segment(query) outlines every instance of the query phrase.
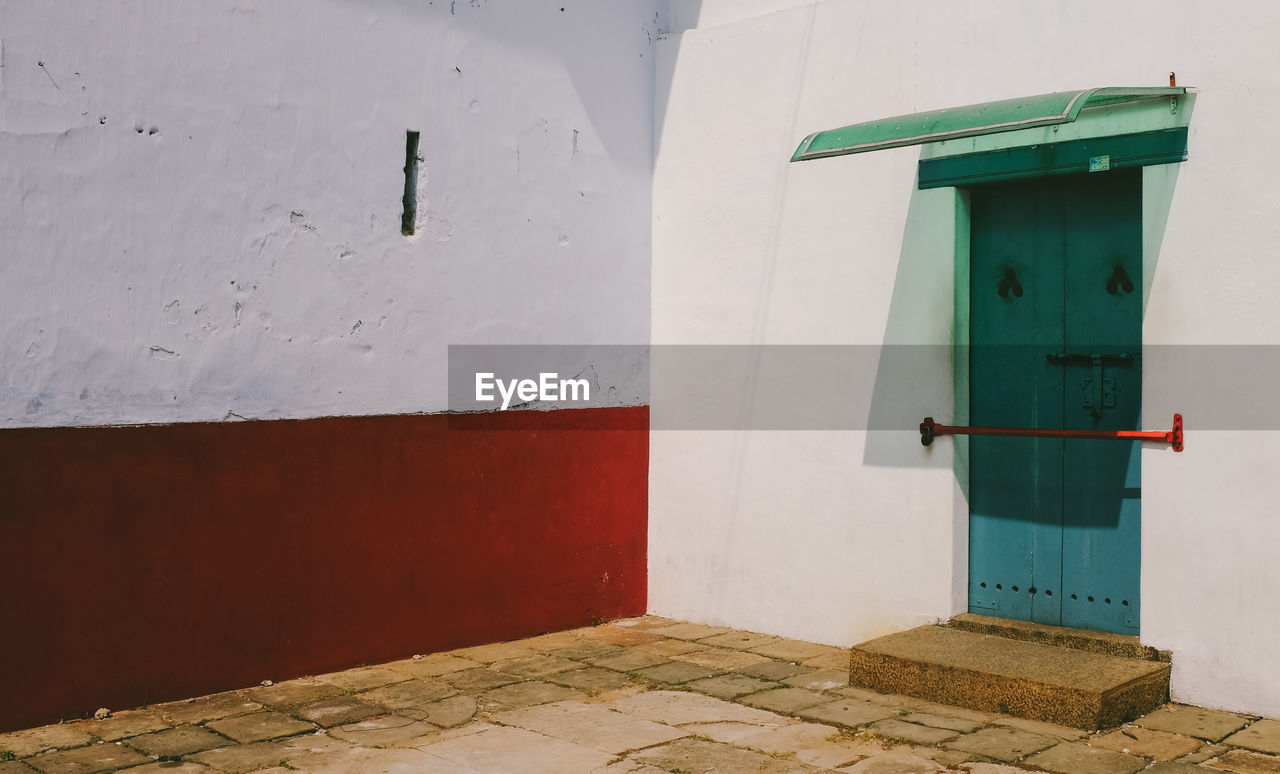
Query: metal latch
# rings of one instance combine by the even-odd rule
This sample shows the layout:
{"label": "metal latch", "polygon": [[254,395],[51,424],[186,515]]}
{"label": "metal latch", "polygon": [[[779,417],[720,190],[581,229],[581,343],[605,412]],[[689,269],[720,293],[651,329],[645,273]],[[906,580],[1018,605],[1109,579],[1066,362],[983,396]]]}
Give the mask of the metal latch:
{"label": "metal latch", "polygon": [[1084,379],[1082,385],[1082,407],[1088,409],[1092,417],[1097,418],[1101,416],[1103,408],[1114,408],[1116,404],[1115,378],[1105,378],[1103,374],[1104,364],[1108,361],[1128,361],[1136,359],[1132,353],[1050,353],[1046,356],[1049,363],[1062,364],[1076,362],[1092,366],[1092,377]]}

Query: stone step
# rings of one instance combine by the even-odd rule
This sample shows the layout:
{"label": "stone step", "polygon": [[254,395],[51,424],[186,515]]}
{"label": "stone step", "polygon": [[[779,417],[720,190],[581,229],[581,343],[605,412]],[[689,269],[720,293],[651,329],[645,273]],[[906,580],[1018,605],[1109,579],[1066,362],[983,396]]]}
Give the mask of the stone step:
{"label": "stone step", "polygon": [[857,645],[852,650],[850,684],[886,693],[896,693],[965,708],[1010,715],[1091,730],[1115,726],[1153,710],[1168,701],[1170,663],[1131,658],[1031,642],[935,624],[897,633]]}
{"label": "stone step", "polygon": [[1109,655],[1138,659],[1171,662],[1171,653],[1140,643],[1139,638],[1135,636],[1049,625],[987,616],[970,613],[964,613],[951,618],[946,625],[955,628],[1053,646],[1070,648]]}

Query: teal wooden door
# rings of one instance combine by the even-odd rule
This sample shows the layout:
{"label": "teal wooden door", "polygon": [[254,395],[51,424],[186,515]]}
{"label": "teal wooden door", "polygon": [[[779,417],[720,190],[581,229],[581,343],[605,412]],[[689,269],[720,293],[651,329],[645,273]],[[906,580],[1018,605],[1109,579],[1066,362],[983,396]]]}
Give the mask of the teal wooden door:
{"label": "teal wooden door", "polygon": [[[976,188],[971,191],[970,424],[981,426],[1118,430],[1139,428],[1141,393],[1141,170],[1117,171]],[[1112,632],[1137,633],[1141,534],[1139,442],[972,436],[970,440],[970,611],[982,614]]]}

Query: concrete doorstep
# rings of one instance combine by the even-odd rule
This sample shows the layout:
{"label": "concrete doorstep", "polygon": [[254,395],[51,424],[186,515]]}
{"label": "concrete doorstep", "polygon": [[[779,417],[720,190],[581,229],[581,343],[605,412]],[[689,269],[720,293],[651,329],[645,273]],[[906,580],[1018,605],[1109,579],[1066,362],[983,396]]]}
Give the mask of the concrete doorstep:
{"label": "concrete doorstep", "polygon": [[1170,663],[1037,642],[945,626],[926,626],[882,637],[857,646],[852,650],[851,681],[856,685],[887,693],[899,693],[945,704],[1093,730],[1110,727],[1150,712],[1168,701]]}

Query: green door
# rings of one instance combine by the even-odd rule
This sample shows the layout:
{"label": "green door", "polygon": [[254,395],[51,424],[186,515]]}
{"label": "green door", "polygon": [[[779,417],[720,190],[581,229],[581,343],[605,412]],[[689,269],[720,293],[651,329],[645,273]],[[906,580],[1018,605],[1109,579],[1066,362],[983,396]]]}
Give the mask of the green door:
{"label": "green door", "polygon": [[[1141,170],[1133,169],[972,188],[970,377],[971,423],[976,426],[1120,430],[1139,428],[1141,391]],[[988,615],[1112,632],[1137,633],[1140,559],[1140,470],[1139,441],[970,437],[970,611]]]}

